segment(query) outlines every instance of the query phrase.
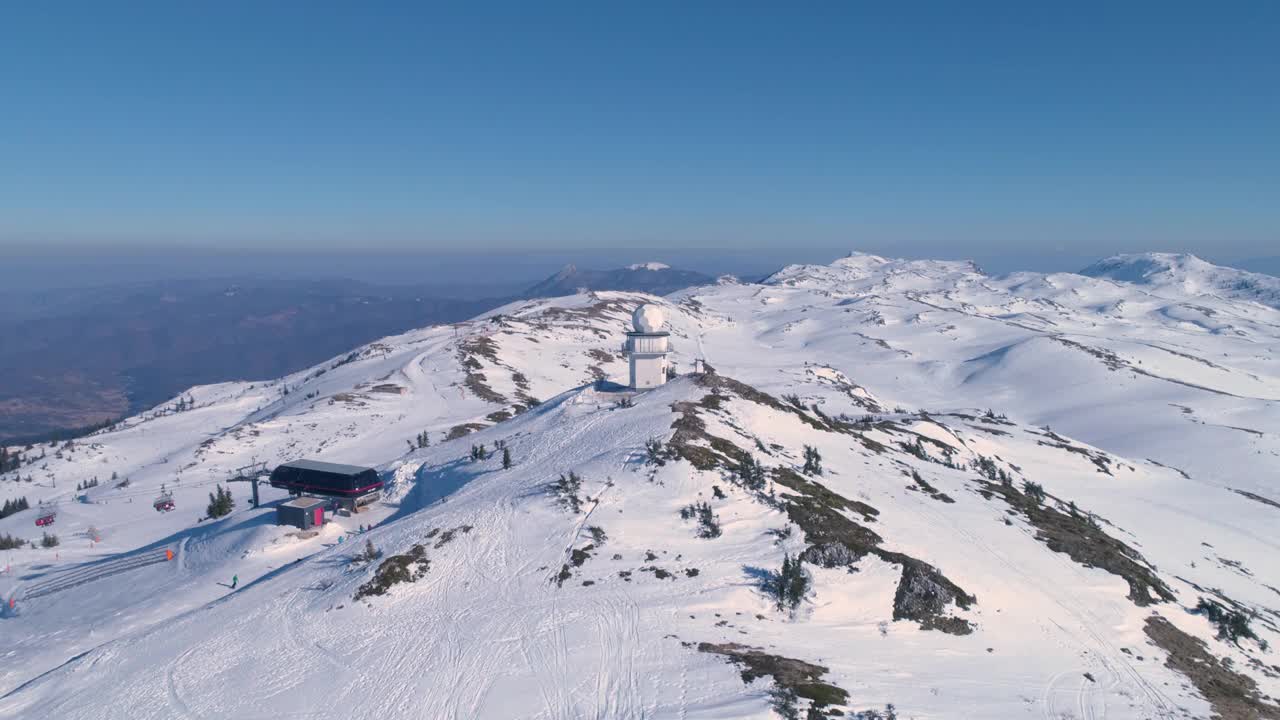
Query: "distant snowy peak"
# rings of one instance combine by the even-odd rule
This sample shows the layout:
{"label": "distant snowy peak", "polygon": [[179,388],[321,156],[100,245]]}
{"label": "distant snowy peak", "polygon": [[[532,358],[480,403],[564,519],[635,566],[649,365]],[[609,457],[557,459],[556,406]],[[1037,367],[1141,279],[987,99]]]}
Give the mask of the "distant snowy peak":
{"label": "distant snowy peak", "polygon": [[1152,284],[1166,280],[1175,275],[1187,276],[1202,275],[1217,270],[1230,270],[1215,266],[1192,254],[1166,253],[1149,253],[1120,254],[1102,259],[1080,271],[1079,274],[1094,277],[1100,277],[1124,282]]}
{"label": "distant snowy peak", "polygon": [[658,262],[647,262],[645,263],[638,263],[627,266],[627,270],[637,271],[641,270],[654,271],[658,271],[671,269],[671,266]]}
{"label": "distant snowy peak", "polygon": [[1169,289],[1193,295],[1214,295],[1232,299],[1257,302],[1275,308],[1280,308],[1280,278],[1212,264],[1194,255],[1167,253],[1139,253],[1116,255],[1099,261],[1080,271],[1079,275],[1147,286],[1156,289]]}

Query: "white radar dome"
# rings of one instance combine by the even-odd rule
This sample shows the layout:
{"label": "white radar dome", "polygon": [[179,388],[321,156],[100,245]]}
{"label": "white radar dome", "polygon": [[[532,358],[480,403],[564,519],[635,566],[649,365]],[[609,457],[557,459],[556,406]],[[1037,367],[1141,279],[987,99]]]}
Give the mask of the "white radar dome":
{"label": "white radar dome", "polygon": [[632,317],[635,331],[645,333],[655,333],[661,330],[665,322],[665,317],[663,312],[657,305],[645,304],[638,307],[634,312]]}

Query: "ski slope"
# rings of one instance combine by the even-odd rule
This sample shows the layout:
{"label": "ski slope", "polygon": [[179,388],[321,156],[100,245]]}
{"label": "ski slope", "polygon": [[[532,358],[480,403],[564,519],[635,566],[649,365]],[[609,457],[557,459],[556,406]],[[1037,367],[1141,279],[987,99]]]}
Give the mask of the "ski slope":
{"label": "ski slope", "polygon": [[[1262,302],[1212,293],[1206,280],[1160,285],[1071,274],[988,276],[970,264],[852,256],[828,266],[789,266],[759,285],[725,281],[662,298],[606,292],[514,304],[468,322],[384,339],[283,379],[192,388],[192,409],[149,412],[25,465],[0,492],[58,508],[59,548],[6,550],[0,594],[20,600],[0,618],[0,717],[738,718],[807,712],[812,699],[786,696],[794,680],[766,674],[746,683],[736,648],[823,668],[812,680],[846,694],[825,709],[883,714],[891,703],[900,717],[1169,718],[1234,713],[1177,666],[1177,647],[1155,642],[1154,616],[1254,683],[1259,712],[1280,690],[1273,647],[1280,638],[1276,470],[1280,456],[1279,312]],[[199,521],[208,493],[240,465],[302,457],[377,465],[390,485],[378,507],[306,537],[272,525],[274,508],[240,508],[225,519]],[[664,306],[680,371],[704,358],[715,374],[682,377],[621,407],[615,382],[627,376],[620,349],[631,310],[644,301]],[[23,588],[165,548],[175,558],[26,601]],[[812,587],[795,609],[779,609],[761,586],[787,555],[804,557]],[[1204,615],[1188,612],[1204,597],[1250,610],[1258,640],[1223,641]],[[386,557],[415,552],[427,560],[422,578],[355,600]],[[570,470],[583,477],[580,512],[564,506],[549,486]],[[680,510],[706,501],[722,533],[706,540]],[[507,445],[516,465],[467,458],[473,443]],[[763,488],[745,487],[736,468],[746,454],[768,467]],[[35,508],[0,520],[0,532],[33,538]],[[913,611],[902,591],[952,587]],[[821,452],[822,475],[802,473],[804,447]],[[179,509],[159,514],[150,505],[163,484]],[[1006,487],[982,477],[983,461],[1013,478]],[[656,440],[675,454],[655,463],[645,445]],[[366,539],[384,553],[376,562],[357,560]],[[1028,505],[1025,480],[1044,489],[1043,504]],[[432,444],[412,449],[408,441],[426,429]],[[74,486],[96,476],[101,484],[81,494]]]}

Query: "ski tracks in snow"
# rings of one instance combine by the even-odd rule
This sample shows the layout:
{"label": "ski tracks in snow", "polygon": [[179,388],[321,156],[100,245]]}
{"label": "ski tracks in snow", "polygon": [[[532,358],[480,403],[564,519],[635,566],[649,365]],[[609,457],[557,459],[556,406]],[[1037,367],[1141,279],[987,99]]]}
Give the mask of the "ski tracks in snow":
{"label": "ski tracks in snow", "polygon": [[193,646],[182,652],[166,667],[165,674],[167,697],[170,706],[178,716],[191,720],[198,720],[199,716],[194,713],[183,699],[179,691],[176,675],[180,665],[200,648],[200,646]]}
{"label": "ski tracks in snow", "polygon": [[[973,532],[966,529],[944,514],[930,507],[922,500],[915,500],[918,510],[954,532],[976,548],[980,549],[1064,611],[1085,632],[1085,638],[1055,622],[1053,624],[1080,647],[1082,652],[1093,657],[1109,676],[1106,691],[1123,684],[1122,675],[1145,697],[1146,710],[1151,716],[1171,719],[1176,716],[1166,696],[1122,658],[1118,650],[1095,629],[1101,621],[1094,615],[1065,588],[1059,586],[1057,594],[1042,590],[1055,586],[1049,579],[1032,575],[1003,555]],[[1106,717],[1106,695],[1097,693],[1097,685],[1083,676],[1085,670],[1073,669],[1054,676],[1047,685],[1042,696],[1044,718],[1054,720],[1075,715],[1085,719]],[[1057,707],[1059,693],[1054,688],[1072,674],[1078,675],[1082,684],[1075,693],[1076,705],[1073,711],[1061,712]],[[1088,579],[1071,560],[1058,560],[1065,569],[1087,583]],[[1121,668],[1118,672],[1112,658],[1118,658]],[[1062,600],[1060,595],[1067,595],[1067,601]]]}
{"label": "ski tracks in snow", "polygon": [[[1106,706],[1105,697],[1098,698],[1096,691],[1096,684],[1084,676],[1083,668],[1073,668],[1055,674],[1045,686],[1040,700],[1045,720],[1099,720],[1106,717]],[[1076,684],[1074,689],[1067,686],[1074,680]],[[1065,628],[1058,627],[1066,632]]]}
{"label": "ski tracks in snow", "polygon": [[349,665],[334,652],[317,640],[312,640],[305,637],[298,625],[299,609],[303,604],[301,600],[303,589],[299,589],[292,592],[284,605],[281,622],[285,629],[285,636],[289,639],[300,654],[304,656],[314,654],[317,650],[320,657],[335,670],[344,671],[349,670]]}
{"label": "ski tracks in snow", "polygon": [[640,694],[639,681],[635,667],[635,654],[639,649],[639,608],[625,591],[607,589],[599,592],[598,596],[603,600],[595,619],[599,657],[596,687],[595,710],[591,717],[604,720],[614,718],[637,720],[646,716]]}
{"label": "ski tracks in snow", "polygon": [[[541,716],[554,719],[628,720],[649,717],[644,704],[634,658],[641,645],[639,637],[639,607],[624,589],[598,586],[575,595],[573,610],[566,609],[564,594],[569,591],[548,581],[540,581],[533,593],[537,609],[535,630],[521,634],[520,651],[527,667],[537,681],[544,706]],[[604,501],[612,486],[606,483],[597,492],[588,511],[573,525],[560,559],[565,563],[594,514]],[[593,634],[595,656],[588,661],[586,647],[576,648],[572,654],[565,632],[571,628],[579,635]],[[572,436],[576,438],[591,431],[610,411],[604,410],[582,423]],[[582,447],[567,439],[545,456],[569,465],[558,450],[563,447]],[[531,561],[520,566],[525,573],[531,565]],[[503,543],[504,550],[511,548],[515,543]],[[514,521],[514,511],[510,509],[509,521]],[[514,604],[520,602],[515,598],[508,598]]]}

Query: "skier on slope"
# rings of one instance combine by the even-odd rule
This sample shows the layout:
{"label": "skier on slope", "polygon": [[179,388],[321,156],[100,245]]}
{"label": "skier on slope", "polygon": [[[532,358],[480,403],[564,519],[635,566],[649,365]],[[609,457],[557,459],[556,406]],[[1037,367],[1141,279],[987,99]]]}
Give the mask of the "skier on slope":
{"label": "skier on slope", "polygon": [[231,585],[231,589],[235,590],[238,584],[238,575],[233,575],[233,577]]}

